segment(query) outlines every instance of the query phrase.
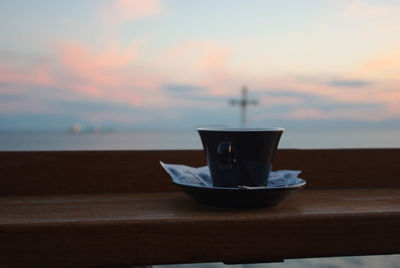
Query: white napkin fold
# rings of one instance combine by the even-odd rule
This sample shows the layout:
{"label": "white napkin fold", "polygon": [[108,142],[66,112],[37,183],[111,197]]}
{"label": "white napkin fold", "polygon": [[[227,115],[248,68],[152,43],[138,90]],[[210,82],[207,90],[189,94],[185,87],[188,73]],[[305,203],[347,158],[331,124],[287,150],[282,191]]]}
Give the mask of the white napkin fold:
{"label": "white napkin fold", "polygon": [[[160,164],[171,177],[174,182],[197,186],[213,187],[209,169],[208,166],[199,167],[197,168],[184,165],[176,164],[167,164],[160,161]],[[277,187],[285,187],[298,184],[303,181],[297,176],[302,172],[299,170],[280,170],[278,171],[271,171],[269,177],[268,181],[267,186],[272,188]]]}

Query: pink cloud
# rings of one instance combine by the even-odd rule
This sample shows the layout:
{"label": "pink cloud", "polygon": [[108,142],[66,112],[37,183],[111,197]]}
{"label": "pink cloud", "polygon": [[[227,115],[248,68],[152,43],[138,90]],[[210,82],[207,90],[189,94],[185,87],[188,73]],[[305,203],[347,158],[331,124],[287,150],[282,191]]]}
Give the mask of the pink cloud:
{"label": "pink cloud", "polygon": [[327,114],[320,110],[315,108],[299,108],[301,109],[296,109],[293,111],[286,113],[284,113],[284,117],[286,118],[293,119],[328,119],[329,117]]}
{"label": "pink cloud", "polygon": [[355,17],[353,16],[362,17],[370,17],[385,16],[400,15],[400,7],[399,5],[391,4],[385,4],[381,3],[377,4],[371,4],[364,1],[358,0],[354,0],[344,9],[344,13],[346,16],[350,16]]}
{"label": "pink cloud", "polygon": [[222,96],[232,94],[232,91],[237,89],[243,83],[242,79],[243,75],[239,73],[235,73],[230,66],[230,61],[232,57],[232,52],[230,48],[222,44],[209,40],[204,40],[198,39],[184,42],[167,49],[161,57],[159,62],[173,63],[168,65],[168,69],[165,68],[169,75],[171,83],[182,84],[195,84],[208,90],[202,93],[217,96]]}
{"label": "pink cloud", "polygon": [[190,40],[176,45],[165,50],[160,60],[168,62],[172,62],[179,66],[184,65],[184,67],[190,67],[189,72],[194,70],[204,72],[211,72],[211,70],[214,70],[226,65],[226,62],[230,55],[230,49],[224,46],[208,40]]}
{"label": "pink cloud", "polygon": [[115,0],[101,10],[101,16],[105,21],[106,23],[119,24],[132,20],[145,17],[152,16],[159,14],[165,10],[165,9],[159,0],[144,0],[146,1],[138,0]]}
{"label": "pink cloud", "polygon": [[[364,111],[360,113],[355,109],[342,109],[336,110],[332,109],[329,113],[312,107],[306,108],[286,114],[286,118],[299,119],[345,119],[376,120],[394,116],[396,109],[388,107],[398,107],[399,97],[387,90],[387,86],[380,83],[367,83],[359,88],[349,85],[336,86],[328,83],[329,77],[317,75],[319,80],[312,79],[308,81],[298,79],[298,76],[283,75],[279,76],[249,76],[248,70],[233,70],[230,63],[231,57],[231,51],[227,48],[205,40],[197,40],[178,45],[167,51],[166,56],[167,62],[173,62],[175,67],[180,65],[179,69],[173,71],[169,77],[177,77],[178,82],[181,77],[189,78],[192,84],[200,85],[209,89],[202,94],[230,97],[238,93],[244,80],[252,91],[263,91],[269,88],[280,88],[300,94],[305,94],[332,101],[332,103],[383,105],[379,113],[371,108],[372,112]],[[285,104],[295,106],[303,101],[296,97],[281,97],[262,97],[263,105]],[[345,81],[369,80],[371,76],[354,73],[338,76]]]}
{"label": "pink cloud", "polygon": [[15,66],[12,62],[5,65],[0,65],[0,82],[44,86],[50,90],[45,93],[38,88],[31,87],[5,88],[0,89],[4,93],[19,94],[49,98],[48,94],[55,98],[70,99],[80,95],[80,98],[94,98],[101,101],[111,101],[123,104],[127,104],[138,107],[146,107],[150,106],[165,107],[168,103],[167,97],[163,94],[162,87],[163,77],[158,74],[142,70],[142,64],[135,61],[139,49],[136,43],[123,47],[115,41],[102,50],[95,50],[91,47],[77,42],[59,43],[54,57],[45,64],[26,60],[26,66]]}
{"label": "pink cloud", "polygon": [[[80,84],[70,87],[73,89],[82,94],[93,97],[101,97],[103,92],[101,88],[97,87],[96,85],[88,84]],[[67,84],[66,86],[68,86]]]}
{"label": "pink cloud", "polygon": [[51,85],[55,84],[49,71],[49,67],[45,65],[41,64],[31,69],[27,70],[27,68],[20,68],[20,67],[0,65],[0,81],[5,82],[11,82],[18,81],[18,83],[40,84],[41,85]]}
{"label": "pink cloud", "polygon": [[[265,97],[261,99],[263,105],[286,104],[300,107],[287,113],[283,113],[279,116],[292,119],[345,119],[376,120],[400,116],[400,83],[399,79],[400,55],[397,51],[368,61],[363,67],[350,74],[339,76],[345,80],[361,80],[360,78],[381,77],[377,82],[360,87],[342,86],[332,86],[322,80],[301,80],[296,76],[284,75],[280,76],[254,75],[248,70],[233,69],[231,64],[233,53],[228,47],[215,42],[204,40],[193,40],[176,45],[162,52],[156,60],[148,61],[146,55],[136,43],[124,47],[116,41],[101,49],[94,49],[87,45],[76,42],[60,43],[52,61],[45,63],[29,63],[25,66],[0,65],[0,82],[21,83],[46,86],[54,92],[53,98],[73,98],[67,95],[73,95],[75,99],[84,98],[148,108],[204,107],[204,103],[196,101],[196,96],[225,96],[227,100],[232,97],[239,96],[241,87],[244,82],[251,91],[263,91],[280,88],[296,93],[301,93],[319,97],[341,103],[383,104],[382,110],[358,110],[344,109],[322,111],[316,107],[301,107],[301,99],[295,96],[285,96]],[[195,85],[203,89],[192,93],[191,99],[175,99],[162,89],[165,84]],[[108,120],[115,115],[91,115],[88,119],[95,121]],[[40,97],[41,93],[22,90],[21,94]],[[12,88],[0,88],[0,93],[12,92]],[[24,108],[10,103],[7,109]],[[34,102],[26,102],[27,106],[31,105],[32,109],[37,109]],[[220,105],[210,103],[206,107],[216,107]],[[120,117],[120,120],[129,120],[129,118]]]}
{"label": "pink cloud", "polygon": [[395,118],[400,116],[400,51],[391,51],[366,61],[360,68],[356,69],[349,75],[353,77],[364,77],[372,80],[374,83],[367,87],[349,90],[346,95],[346,92],[339,92],[340,94],[336,97],[340,101],[349,101],[368,103],[382,103],[386,105],[384,110],[375,114],[364,113],[364,117],[384,119],[382,118]]}
{"label": "pink cloud", "polygon": [[161,78],[150,73],[143,73],[136,64],[136,56],[139,52],[136,43],[124,49],[120,45],[115,43],[103,50],[95,51],[89,47],[78,43],[66,43],[62,45],[58,51],[58,59],[63,72],[68,74],[73,77],[64,83],[71,89],[92,97],[107,100],[111,100],[136,106],[144,106],[153,104],[157,98],[152,98],[148,96],[147,91],[151,91],[160,98],[161,86]]}
{"label": "pink cloud", "polygon": [[214,48],[207,52],[199,62],[197,66],[198,69],[207,71],[214,70],[222,70],[220,69],[226,68],[230,55],[229,50],[226,48],[218,47],[220,48]]}
{"label": "pink cloud", "polygon": [[104,51],[93,51],[90,47],[77,43],[67,43],[60,46],[58,54],[58,58],[61,62],[62,66],[66,67],[69,71],[74,73],[77,76],[81,76],[100,83],[118,85],[121,81],[111,72],[116,72],[125,67],[134,60],[136,51],[134,47],[124,50],[122,50],[119,46],[115,45],[108,48]]}
{"label": "pink cloud", "polygon": [[396,80],[400,79],[400,50],[396,51],[393,51],[367,61],[361,69],[357,71],[358,74],[369,77],[373,77],[380,80],[385,79],[385,80],[389,79],[390,80],[394,79]]}
{"label": "pink cloud", "polygon": [[[278,92],[280,87],[284,92],[288,92],[288,96],[265,96],[260,99],[261,105],[270,106],[289,105],[290,108],[288,112],[283,112],[278,115],[272,114],[258,115],[257,121],[274,118],[297,119],[317,119],[322,120],[327,119],[374,121],[392,118],[398,118],[400,115],[400,80],[387,80],[373,81],[362,86],[334,86],[327,82],[329,79],[325,80],[318,76],[314,79],[297,79],[296,77],[284,76],[279,77],[262,79],[255,83],[259,89],[266,88],[271,88],[274,92]],[[330,110],[322,110],[309,104],[309,107],[304,107],[303,101],[301,97],[295,97],[298,95],[314,96],[315,100],[325,100],[330,106]],[[349,76],[342,76],[343,81],[361,81],[360,77],[365,78],[369,76]],[[294,93],[291,96],[290,92]]]}
{"label": "pink cloud", "polygon": [[291,105],[298,104],[302,102],[302,99],[298,97],[288,96],[264,96],[260,99],[260,103],[261,103],[264,105],[277,105],[275,104],[284,105]]}

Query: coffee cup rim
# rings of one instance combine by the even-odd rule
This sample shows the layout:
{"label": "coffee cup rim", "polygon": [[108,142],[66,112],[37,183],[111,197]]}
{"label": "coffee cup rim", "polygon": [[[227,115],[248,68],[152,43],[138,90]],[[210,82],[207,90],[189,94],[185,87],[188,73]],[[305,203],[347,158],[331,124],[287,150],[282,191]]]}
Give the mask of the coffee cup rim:
{"label": "coffee cup rim", "polygon": [[199,132],[202,131],[221,132],[256,132],[271,131],[282,132],[286,130],[283,128],[278,127],[260,128],[235,128],[217,127],[200,127],[202,128],[197,128],[198,133]]}

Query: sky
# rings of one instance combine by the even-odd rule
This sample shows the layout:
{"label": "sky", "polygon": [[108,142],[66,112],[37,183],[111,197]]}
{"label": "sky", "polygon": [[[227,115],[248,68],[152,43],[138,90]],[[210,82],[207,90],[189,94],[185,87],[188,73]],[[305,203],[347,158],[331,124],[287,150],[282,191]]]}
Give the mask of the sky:
{"label": "sky", "polygon": [[186,128],[211,125],[238,126],[240,119],[239,107],[229,106],[229,100],[239,98],[241,87],[248,86],[250,98],[258,100],[258,105],[248,108],[248,125],[258,127],[278,126],[283,127],[288,124],[374,124],[387,123],[400,125],[400,1],[350,1],[315,1],[175,0],[44,1],[1,0],[0,5],[0,130],[65,130],[77,122],[87,126],[110,127],[117,129],[152,128]]}

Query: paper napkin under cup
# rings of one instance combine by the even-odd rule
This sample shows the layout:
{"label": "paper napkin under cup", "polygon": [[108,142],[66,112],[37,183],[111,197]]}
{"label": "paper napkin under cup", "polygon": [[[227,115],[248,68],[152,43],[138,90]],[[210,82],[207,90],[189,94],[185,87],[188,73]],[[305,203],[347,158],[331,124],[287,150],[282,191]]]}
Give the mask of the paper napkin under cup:
{"label": "paper napkin under cup", "polygon": [[[198,168],[179,164],[167,164],[160,161],[160,164],[171,177],[173,181],[179,184],[185,184],[197,186],[209,187],[213,187],[209,169],[208,166],[196,167]],[[271,188],[287,187],[293,185],[303,182],[298,176],[301,172],[300,170],[280,170],[278,171],[271,171],[269,177],[266,187]]]}

